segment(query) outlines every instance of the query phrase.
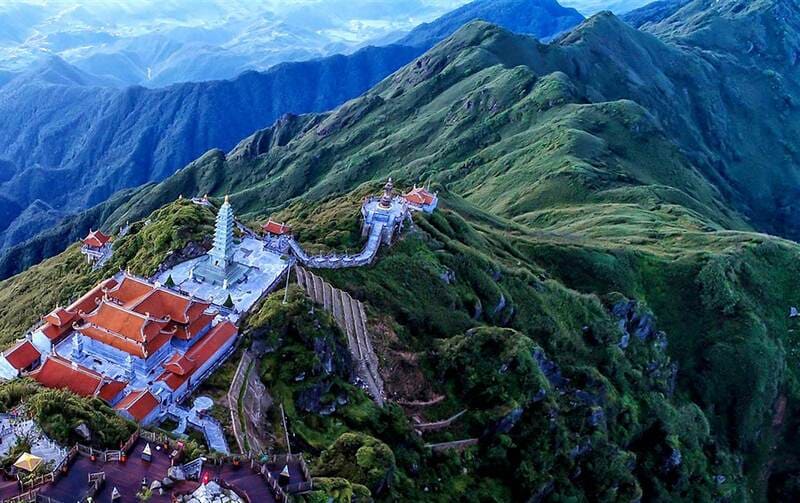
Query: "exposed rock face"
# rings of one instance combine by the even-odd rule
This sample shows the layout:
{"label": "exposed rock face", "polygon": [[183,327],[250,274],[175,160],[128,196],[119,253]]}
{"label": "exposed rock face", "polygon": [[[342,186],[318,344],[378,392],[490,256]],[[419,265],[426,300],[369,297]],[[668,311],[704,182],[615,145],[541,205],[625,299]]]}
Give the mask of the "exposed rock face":
{"label": "exposed rock face", "polygon": [[91,431],[85,423],[81,423],[75,428],[75,432],[86,442],[90,442],[92,438],[92,435]]}
{"label": "exposed rock face", "polygon": [[558,389],[564,387],[568,382],[561,374],[560,370],[556,364],[545,355],[544,351],[537,349],[533,355],[543,373],[552,386]]}
{"label": "exposed rock face", "polygon": [[630,300],[631,301],[621,301],[614,305],[612,309],[612,314],[619,319],[618,325],[622,334],[619,344],[621,348],[625,349],[630,341],[630,337],[633,336],[642,341],[656,340],[662,345],[666,346],[666,333],[656,330],[655,319],[652,313],[642,310],[638,302]]}
{"label": "exposed rock face", "polygon": [[171,268],[178,264],[201,256],[207,253],[211,248],[212,244],[209,239],[201,243],[193,242],[188,243],[183,249],[172,252],[160,265],[156,273],[156,275]]}

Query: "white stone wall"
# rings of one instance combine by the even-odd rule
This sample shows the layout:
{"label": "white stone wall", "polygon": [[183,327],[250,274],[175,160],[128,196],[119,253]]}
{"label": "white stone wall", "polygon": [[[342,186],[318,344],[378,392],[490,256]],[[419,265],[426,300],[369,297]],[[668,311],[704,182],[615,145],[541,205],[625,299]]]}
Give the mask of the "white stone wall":
{"label": "white stone wall", "polygon": [[51,342],[47,336],[43,333],[41,329],[36,329],[32,334],[31,341],[36,348],[41,353],[43,358],[48,355],[52,352],[52,346]]}
{"label": "white stone wall", "polygon": [[5,357],[0,355],[0,379],[9,380],[15,379],[19,375],[16,369],[7,361]]}

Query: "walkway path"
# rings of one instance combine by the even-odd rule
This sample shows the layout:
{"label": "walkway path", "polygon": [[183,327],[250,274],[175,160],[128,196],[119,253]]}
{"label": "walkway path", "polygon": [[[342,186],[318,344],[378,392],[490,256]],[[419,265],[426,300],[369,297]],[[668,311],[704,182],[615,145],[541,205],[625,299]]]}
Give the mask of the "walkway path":
{"label": "walkway path", "polygon": [[174,433],[183,435],[188,427],[193,427],[203,432],[210,450],[218,452],[226,455],[230,453],[222,426],[214,419],[206,415],[200,415],[193,407],[190,411],[173,403],[167,410],[167,414],[177,419],[179,424]]}
{"label": "walkway path", "polygon": [[434,431],[446,428],[448,427],[455,421],[465,414],[468,411],[465,409],[449,418],[439,421],[423,423],[418,423],[413,425],[414,429],[424,432],[425,431]]}
{"label": "walkway path", "polygon": [[467,439],[448,442],[429,444],[427,444],[424,446],[430,448],[435,451],[458,450],[463,450],[467,448],[478,444],[479,439],[475,438],[470,438],[472,439]]}
{"label": "walkway path", "polygon": [[356,267],[367,265],[373,261],[380,247],[384,227],[384,223],[376,223],[372,227],[366,244],[359,254],[353,255],[345,254],[309,255],[295,239],[287,239],[289,247],[293,253],[302,264],[308,267],[315,268],[326,268],[330,269]]}

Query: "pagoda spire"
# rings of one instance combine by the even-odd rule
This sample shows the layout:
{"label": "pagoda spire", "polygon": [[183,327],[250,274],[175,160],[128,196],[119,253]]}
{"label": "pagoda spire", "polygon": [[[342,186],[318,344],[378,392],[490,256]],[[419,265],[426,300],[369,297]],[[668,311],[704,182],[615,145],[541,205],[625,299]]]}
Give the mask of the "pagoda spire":
{"label": "pagoda spire", "polygon": [[380,199],[379,203],[381,207],[386,208],[390,208],[394,195],[394,188],[393,181],[391,177],[389,177],[387,182],[384,187],[384,191]]}
{"label": "pagoda spire", "polygon": [[209,254],[211,257],[213,265],[225,271],[232,261],[233,253],[233,238],[234,216],[233,211],[229,203],[229,198],[226,194],[224,201],[219,210],[216,219],[213,247]]}

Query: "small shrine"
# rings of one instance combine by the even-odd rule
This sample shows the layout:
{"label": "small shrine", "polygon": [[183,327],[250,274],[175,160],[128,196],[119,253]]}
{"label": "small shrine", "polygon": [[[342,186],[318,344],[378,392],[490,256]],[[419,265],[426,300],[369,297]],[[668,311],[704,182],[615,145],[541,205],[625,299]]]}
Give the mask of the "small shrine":
{"label": "small shrine", "polygon": [[111,248],[111,237],[98,230],[90,230],[87,236],[82,239],[81,253],[87,257],[87,263],[94,264],[100,261],[110,254]]}
{"label": "small shrine", "polygon": [[405,219],[409,215],[406,200],[394,194],[394,184],[391,176],[384,186],[383,193],[378,197],[370,197],[365,200],[361,210],[363,219],[362,228],[362,236],[369,236],[374,232],[380,234],[380,240],[386,244],[390,244],[395,234],[401,230]]}

